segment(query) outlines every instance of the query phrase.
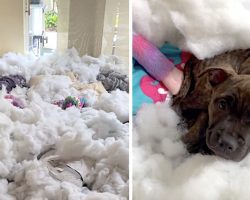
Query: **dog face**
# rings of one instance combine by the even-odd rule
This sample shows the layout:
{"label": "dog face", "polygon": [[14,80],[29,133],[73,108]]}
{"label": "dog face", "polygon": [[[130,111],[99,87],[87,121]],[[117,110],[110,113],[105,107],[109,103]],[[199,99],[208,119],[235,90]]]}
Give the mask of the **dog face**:
{"label": "dog face", "polygon": [[208,148],[212,150],[215,154],[224,158],[236,161],[240,161],[248,154],[250,146],[250,75],[240,75],[220,69],[214,69],[210,71],[209,80],[213,88],[212,97],[208,107],[208,111],[209,117],[208,126],[206,134],[206,141]]}

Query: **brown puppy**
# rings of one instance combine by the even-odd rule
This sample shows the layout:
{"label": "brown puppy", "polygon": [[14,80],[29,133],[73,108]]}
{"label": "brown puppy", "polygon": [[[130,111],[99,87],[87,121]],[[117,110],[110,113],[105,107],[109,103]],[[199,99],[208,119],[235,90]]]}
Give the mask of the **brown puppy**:
{"label": "brown puppy", "polygon": [[173,97],[173,106],[178,113],[184,118],[189,132],[183,136],[183,140],[187,145],[189,152],[194,153],[200,152],[203,153],[213,153],[227,159],[239,161],[246,156],[250,148],[250,50],[238,50],[229,52],[201,61],[193,57],[185,66],[184,79],[182,86],[179,93]]}

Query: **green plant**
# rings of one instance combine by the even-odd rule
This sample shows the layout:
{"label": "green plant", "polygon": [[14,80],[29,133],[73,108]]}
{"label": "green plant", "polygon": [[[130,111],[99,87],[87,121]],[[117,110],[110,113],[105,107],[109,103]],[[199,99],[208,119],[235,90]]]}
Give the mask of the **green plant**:
{"label": "green plant", "polygon": [[45,26],[46,30],[56,31],[57,29],[58,14],[55,11],[51,10],[53,11],[49,11],[45,13]]}

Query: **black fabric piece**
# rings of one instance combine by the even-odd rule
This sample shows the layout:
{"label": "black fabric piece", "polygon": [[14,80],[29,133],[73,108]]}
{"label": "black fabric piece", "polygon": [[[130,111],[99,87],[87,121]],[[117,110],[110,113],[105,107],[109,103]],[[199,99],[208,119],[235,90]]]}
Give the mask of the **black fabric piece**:
{"label": "black fabric piece", "polygon": [[0,76],[0,89],[2,89],[4,85],[5,86],[8,93],[14,88],[17,86],[22,87],[27,87],[26,80],[23,76],[19,75],[11,75],[9,76]]}
{"label": "black fabric piece", "polygon": [[128,92],[129,90],[129,86],[128,79],[127,75],[124,75],[114,70],[110,69],[102,69],[98,75],[97,76],[97,80],[102,82],[103,85],[105,89],[109,92],[110,92],[116,89],[120,89],[120,90]]}

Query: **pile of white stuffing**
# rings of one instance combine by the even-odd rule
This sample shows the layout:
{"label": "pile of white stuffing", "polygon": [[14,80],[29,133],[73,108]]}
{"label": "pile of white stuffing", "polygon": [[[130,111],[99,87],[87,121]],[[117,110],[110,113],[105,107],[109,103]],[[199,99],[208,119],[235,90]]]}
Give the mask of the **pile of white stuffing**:
{"label": "pile of white stuffing", "polygon": [[229,161],[216,156],[206,156],[199,154],[189,155],[179,137],[183,134],[183,131],[179,130],[177,125],[180,120],[174,111],[170,107],[168,102],[144,106],[139,112],[134,122],[133,141],[133,194],[134,200],[153,200],[151,199],[164,200],[168,199],[175,200],[241,200],[248,200],[250,195],[249,184],[250,186],[250,155],[240,162]]}
{"label": "pile of white stuffing", "polygon": [[[0,75],[18,74],[24,76],[28,82],[35,75],[45,75],[43,80],[33,87],[27,88],[16,87],[9,93],[24,101],[25,108],[21,109],[12,105],[10,101],[3,96],[7,94],[4,88],[0,92],[0,200],[7,200],[39,200],[43,199],[72,200],[82,199],[91,200],[113,200],[127,199],[129,186],[128,145],[129,131],[128,124],[129,118],[128,93],[118,90],[98,96],[94,90],[86,90],[82,93],[88,101],[90,106],[79,109],[73,106],[64,110],[50,102],[65,98],[70,95],[75,96],[80,95],[80,92],[71,86],[71,79],[64,74],[72,72],[78,75],[80,82],[85,83],[95,82],[100,68],[118,69],[123,72],[125,68],[116,57],[105,57],[95,58],[88,56],[79,57],[75,49],[71,49],[62,54],[53,54],[38,58],[11,53],[5,54],[0,60]],[[63,171],[70,169],[69,173]],[[56,161],[60,164],[53,165]],[[81,180],[75,177],[80,176]],[[61,171],[64,175],[60,175]]]}
{"label": "pile of white stuffing", "polygon": [[178,0],[133,0],[133,31],[140,33],[156,45],[161,45],[167,41],[191,52],[200,59],[208,58],[225,51],[242,48],[244,49],[250,47],[250,42],[249,38],[250,30],[250,20],[246,20],[250,18],[250,0],[244,0]]}

